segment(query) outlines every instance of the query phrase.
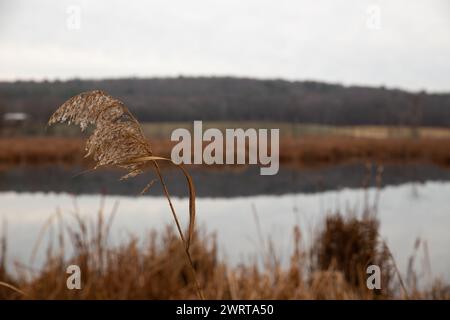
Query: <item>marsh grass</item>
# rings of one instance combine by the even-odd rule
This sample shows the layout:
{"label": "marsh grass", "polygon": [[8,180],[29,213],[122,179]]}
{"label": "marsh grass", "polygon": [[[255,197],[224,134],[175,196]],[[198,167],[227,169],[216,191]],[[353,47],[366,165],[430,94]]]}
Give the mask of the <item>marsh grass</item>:
{"label": "marsh grass", "polygon": [[[450,299],[450,286],[439,280],[426,287],[418,288],[415,281],[407,281],[408,296],[404,295],[391,255],[387,253],[378,234],[379,224],[375,217],[351,212],[329,212],[313,236],[313,243],[306,248],[302,231],[298,225],[292,226],[292,249],[288,263],[283,263],[270,238],[261,232],[256,236],[264,242],[264,263],[251,262],[234,265],[222,259],[215,234],[207,233],[204,229],[196,230],[190,249],[192,261],[200,285],[209,299],[434,299]],[[185,257],[185,252],[173,227],[168,226],[163,230],[149,232],[146,237],[139,239],[131,233],[127,241],[113,244],[109,236],[114,218],[119,213],[116,205],[111,213],[104,212],[102,205],[96,214],[88,217],[81,215],[77,209],[71,214],[55,213],[43,229],[48,239],[47,245],[42,241],[37,241],[36,252],[43,256],[43,263],[37,268],[15,263],[13,277],[5,267],[0,275],[0,281],[9,283],[11,287],[0,287],[0,298],[5,299],[197,299],[191,265]],[[367,263],[379,263],[382,270],[382,290],[368,290],[366,286],[366,268]],[[81,267],[82,290],[69,290],[66,286],[66,267],[72,263]],[[410,267],[409,277],[421,278],[419,274]],[[418,252],[414,251],[412,257],[417,258]],[[7,265],[4,258],[2,264]]]}
{"label": "marsh grass", "polygon": [[[354,162],[363,162],[370,161],[380,163],[427,163],[445,167],[450,167],[450,149],[441,147],[450,144],[450,138],[420,138],[416,139],[396,138],[375,139],[371,138],[359,138],[335,136],[309,136],[300,138],[280,138],[280,164],[301,168],[308,167],[308,168],[333,165]],[[56,164],[92,166],[95,162],[87,158],[83,158],[84,141],[79,138],[49,137],[15,137],[13,138],[0,138],[0,170],[19,165],[37,165]],[[167,139],[152,139],[152,153],[166,157],[170,156],[171,151],[176,142],[171,141]],[[210,165],[202,168],[213,168],[218,166]]]}

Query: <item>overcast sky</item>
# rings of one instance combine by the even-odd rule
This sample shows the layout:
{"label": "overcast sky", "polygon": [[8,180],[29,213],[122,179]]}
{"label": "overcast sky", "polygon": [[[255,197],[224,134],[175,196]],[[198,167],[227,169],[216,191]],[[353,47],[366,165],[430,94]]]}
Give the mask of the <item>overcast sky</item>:
{"label": "overcast sky", "polygon": [[223,75],[298,80],[314,80],[350,84],[395,87],[413,90],[450,91],[450,0],[336,1],[239,0],[119,1],[104,0],[98,1],[42,1],[0,0],[0,80],[126,77]]}

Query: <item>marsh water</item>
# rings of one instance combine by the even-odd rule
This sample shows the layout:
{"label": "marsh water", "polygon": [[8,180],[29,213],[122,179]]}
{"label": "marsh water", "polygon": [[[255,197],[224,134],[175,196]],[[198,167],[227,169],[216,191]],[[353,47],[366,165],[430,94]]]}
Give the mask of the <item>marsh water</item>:
{"label": "marsh water", "polygon": [[[381,236],[387,242],[402,272],[406,272],[409,256],[413,254],[415,241],[420,237],[423,245],[416,255],[417,269],[424,271],[423,277],[442,277],[449,280],[450,262],[450,170],[430,165],[394,165],[384,166],[381,174],[379,169],[361,164],[350,164],[334,167],[307,169],[281,168],[279,174],[274,176],[260,176],[258,168],[246,167],[229,170],[195,169],[191,170],[197,189],[197,207],[198,227],[210,232],[216,232],[221,256],[229,262],[235,264],[257,260],[265,254],[256,225],[256,219],[260,226],[263,239],[271,239],[282,262],[288,262],[292,246],[292,231],[294,225],[300,225],[305,247],[311,241],[325,215],[330,212],[362,212],[366,206],[376,206],[381,225]],[[162,230],[165,225],[172,225],[172,218],[166,201],[162,196],[161,187],[156,183],[145,196],[135,196],[154,176],[148,175],[124,181],[118,181],[122,172],[108,171],[89,172],[79,175],[84,169],[50,166],[41,168],[18,167],[0,173],[0,220],[7,223],[8,261],[20,261],[25,264],[30,263],[30,256],[43,225],[58,209],[68,223],[75,223],[71,213],[75,210],[93,221],[101,207],[106,217],[117,207],[110,235],[112,244],[126,241],[132,234],[144,239],[150,229]],[[177,210],[186,225],[188,204],[186,197],[187,191],[184,178],[177,171],[165,170],[165,176]],[[35,263],[39,264],[45,253],[45,246],[50,238],[50,234],[45,237]]]}

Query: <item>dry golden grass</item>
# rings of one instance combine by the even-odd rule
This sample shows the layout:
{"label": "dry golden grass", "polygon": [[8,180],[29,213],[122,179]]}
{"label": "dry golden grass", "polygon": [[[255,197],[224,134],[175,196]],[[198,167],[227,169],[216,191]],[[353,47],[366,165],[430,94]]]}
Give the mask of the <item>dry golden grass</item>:
{"label": "dry golden grass", "polygon": [[[299,139],[285,138],[280,141],[280,163],[293,166],[306,167],[332,165],[355,161],[369,161],[381,163],[397,163],[416,162],[431,163],[446,167],[450,167],[450,139],[433,139],[429,138],[413,139],[406,139],[396,138],[382,139],[335,137],[307,137]],[[0,166],[5,168],[21,164],[31,165],[50,164],[80,165],[91,166],[95,163],[91,160],[83,158],[84,142],[78,138],[39,137],[35,138],[20,137],[15,138],[0,138]],[[167,140],[153,140],[152,150],[154,154],[162,155],[169,158],[171,150],[175,143]]]}
{"label": "dry golden grass", "polygon": [[431,163],[447,167],[450,166],[450,139],[430,139],[426,138],[416,139],[403,139],[399,138],[385,139],[351,138],[343,137],[313,137],[306,139],[286,139],[280,142],[280,163],[290,163],[305,166],[329,165],[354,161],[370,161],[380,163],[401,162],[399,163],[416,162]]}
{"label": "dry golden grass", "polygon": [[[438,281],[426,288],[417,288],[414,283],[407,284],[407,288],[403,290],[395,270],[395,265],[378,235],[378,220],[372,215],[344,215],[331,212],[318,230],[310,248],[305,248],[303,236],[298,226],[292,226],[293,250],[288,264],[280,264],[281,258],[265,235],[261,235],[266,245],[260,262],[232,266],[221,260],[215,235],[202,232],[196,235],[191,246],[192,261],[199,281],[207,299],[412,299],[450,299],[450,285]],[[94,224],[75,216],[75,224],[54,220],[60,231],[55,234],[53,246],[49,246],[45,263],[39,270],[27,268],[16,264],[17,277],[11,276],[4,268],[0,268],[0,281],[9,283],[22,292],[0,286],[0,299],[196,299],[193,276],[178,237],[169,226],[164,232],[151,232],[142,246],[142,240],[134,237],[122,245],[112,246],[108,244],[110,221],[100,209]],[[365,283],[367,264],[378,263],[382,270],[382,290],[368,290]],[[65,286],[68,275],[64,272],[69,264],[77,264],[81,267],[82,290],[70,290]],[[62,257],[70,245],[75,251],[69,260]],[[0,265],[5,266],[7,262],[3,259]]]}
{"label": "dry golden grass", "polygon": [[[8,138],[0,138],[0,166],[9,167],[19,165],[42,165],[51,164],[74,165],[80,165],[91,166],[95,164],[94,160],[83,156],[85,148],[85,141],[80,138],[46,137],[10,137]],[[160,141],[156,140],[153,148],[154,154],[160,154],[167,155],[171,147],[170,141]]]}
{"label": "dry golden grass", "polygon": [[66,164],[87,163],[83,159],[82,153],[83,147],[83,141],[80,139],[74,139],[50,137],[40,137],[32,138],[19,137],[15,138],[0,138],[0,165],[7,167],[17,165],[57,164]]}

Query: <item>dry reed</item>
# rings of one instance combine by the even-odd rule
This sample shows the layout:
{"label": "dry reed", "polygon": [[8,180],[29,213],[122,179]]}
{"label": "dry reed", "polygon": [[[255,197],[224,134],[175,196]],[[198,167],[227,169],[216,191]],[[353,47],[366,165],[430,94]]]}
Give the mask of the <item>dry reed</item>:
{"label": "dry reed", "polygon": [[[281,263],[282,259],[273,249],[274,245],[270,240],[266,241],[264,263],[248,263],[234,266],[221,260],[215,235],[197,231],[191,246],[191,256],[204,292],[211,299],[391,299],[406,298],[401,293],[402,288],[397,278],[390,276],[392,261],[379,244],[378,232],[379,224],[374,217],[359,217],[352,214],[347,216],[339,213],[329,213],[309,248],[304,245],[302,231],[298,225],[293,226],[293,249],[288,263]],[[192,274],[177,235],[169,227],[163,232],[151,232],[143,243],[133,235],[128,242],[112,246],[108,240],[115,211],[107,215],[101,207],[96,216],[89,220],[81,217],[78,211],[62,220],[62,215],[55,215],[50,224],[57,228],[44,252],[44,263],[37,270],[17,264],[15,270],[19,276],[12,277],[6,271],[0,274],[0,281],[7,282],[22,293],[10,288],[0,288],[0,298],[7,299],[195,299]],[[437,281],[428,287],[419,289],[410,284],[410,299],[450,299],[450,288],[446,283]],[[362,279],[367,277],[365,263],[379,263],[383,273],[381,290],[369,290]],[[82,290],[68,290],[66,286],[66,275],[64,271],[69,263],[80,266],[82,277]],[[66,252],[70,245],[74,252],[67,258]],[[261,232],[257,237],[266,238]]]}
{"label": "dry reed", "polygon": [[184,236],[181,226],[157,161],[171,161],[170,159],[153,155],[149,142],[145,138],[139,123],[124,104],[119,100],[114,98],[99,90],[82,93],[67,100],[63,105],[59,107],[51,117],[48,124],[51,125],[58,122],[79,125],[83,132],[90,125],[94,126],[93,132],[88,139],[86,145],[87,157],[91,156],[96,162],[95,169],[104,166],[116,166],[129,171],[122,179],[126,179],[143,173],[148,167],[148,163],[151,162],[161,183],[186,253],[187,258],[190,264],[199,298],[203,299],[202,291],[198,283],[195,270],[189,250],[194,230],[195,216],[195,189],[191,177],[182,166],[178,166],[186,177],[189,189],[189,220],[188,237]]}
{"label": "dry reed", "polygon": [[[287,165],[299,167],[312,167],[332,165],[358,161],[363,162],[369,161],[380,163],[430,163],[445,167],[450,167],[450,149],[442,147],[450,143],[450,139],[426,138],[415,139],[397,138],[376,139],[343,137],[336,136],[316,137],[306,136],[297,139],[291,138],[283,138],[280,142],[280,163]],[[49,136],[45,137],[14,137],[0,138],[0,167],[10,167],[22,164],[31,165],[52,164],[56,163],[70,165],[79,164],[87,166],[92,165],[93,160],[82,157],[84,143],[81,138],[54,137]],[[152,148],[153,154],[161,155],[165,157],[169,156],[175,143],[169,140],[156,139],[152,137]]]}

